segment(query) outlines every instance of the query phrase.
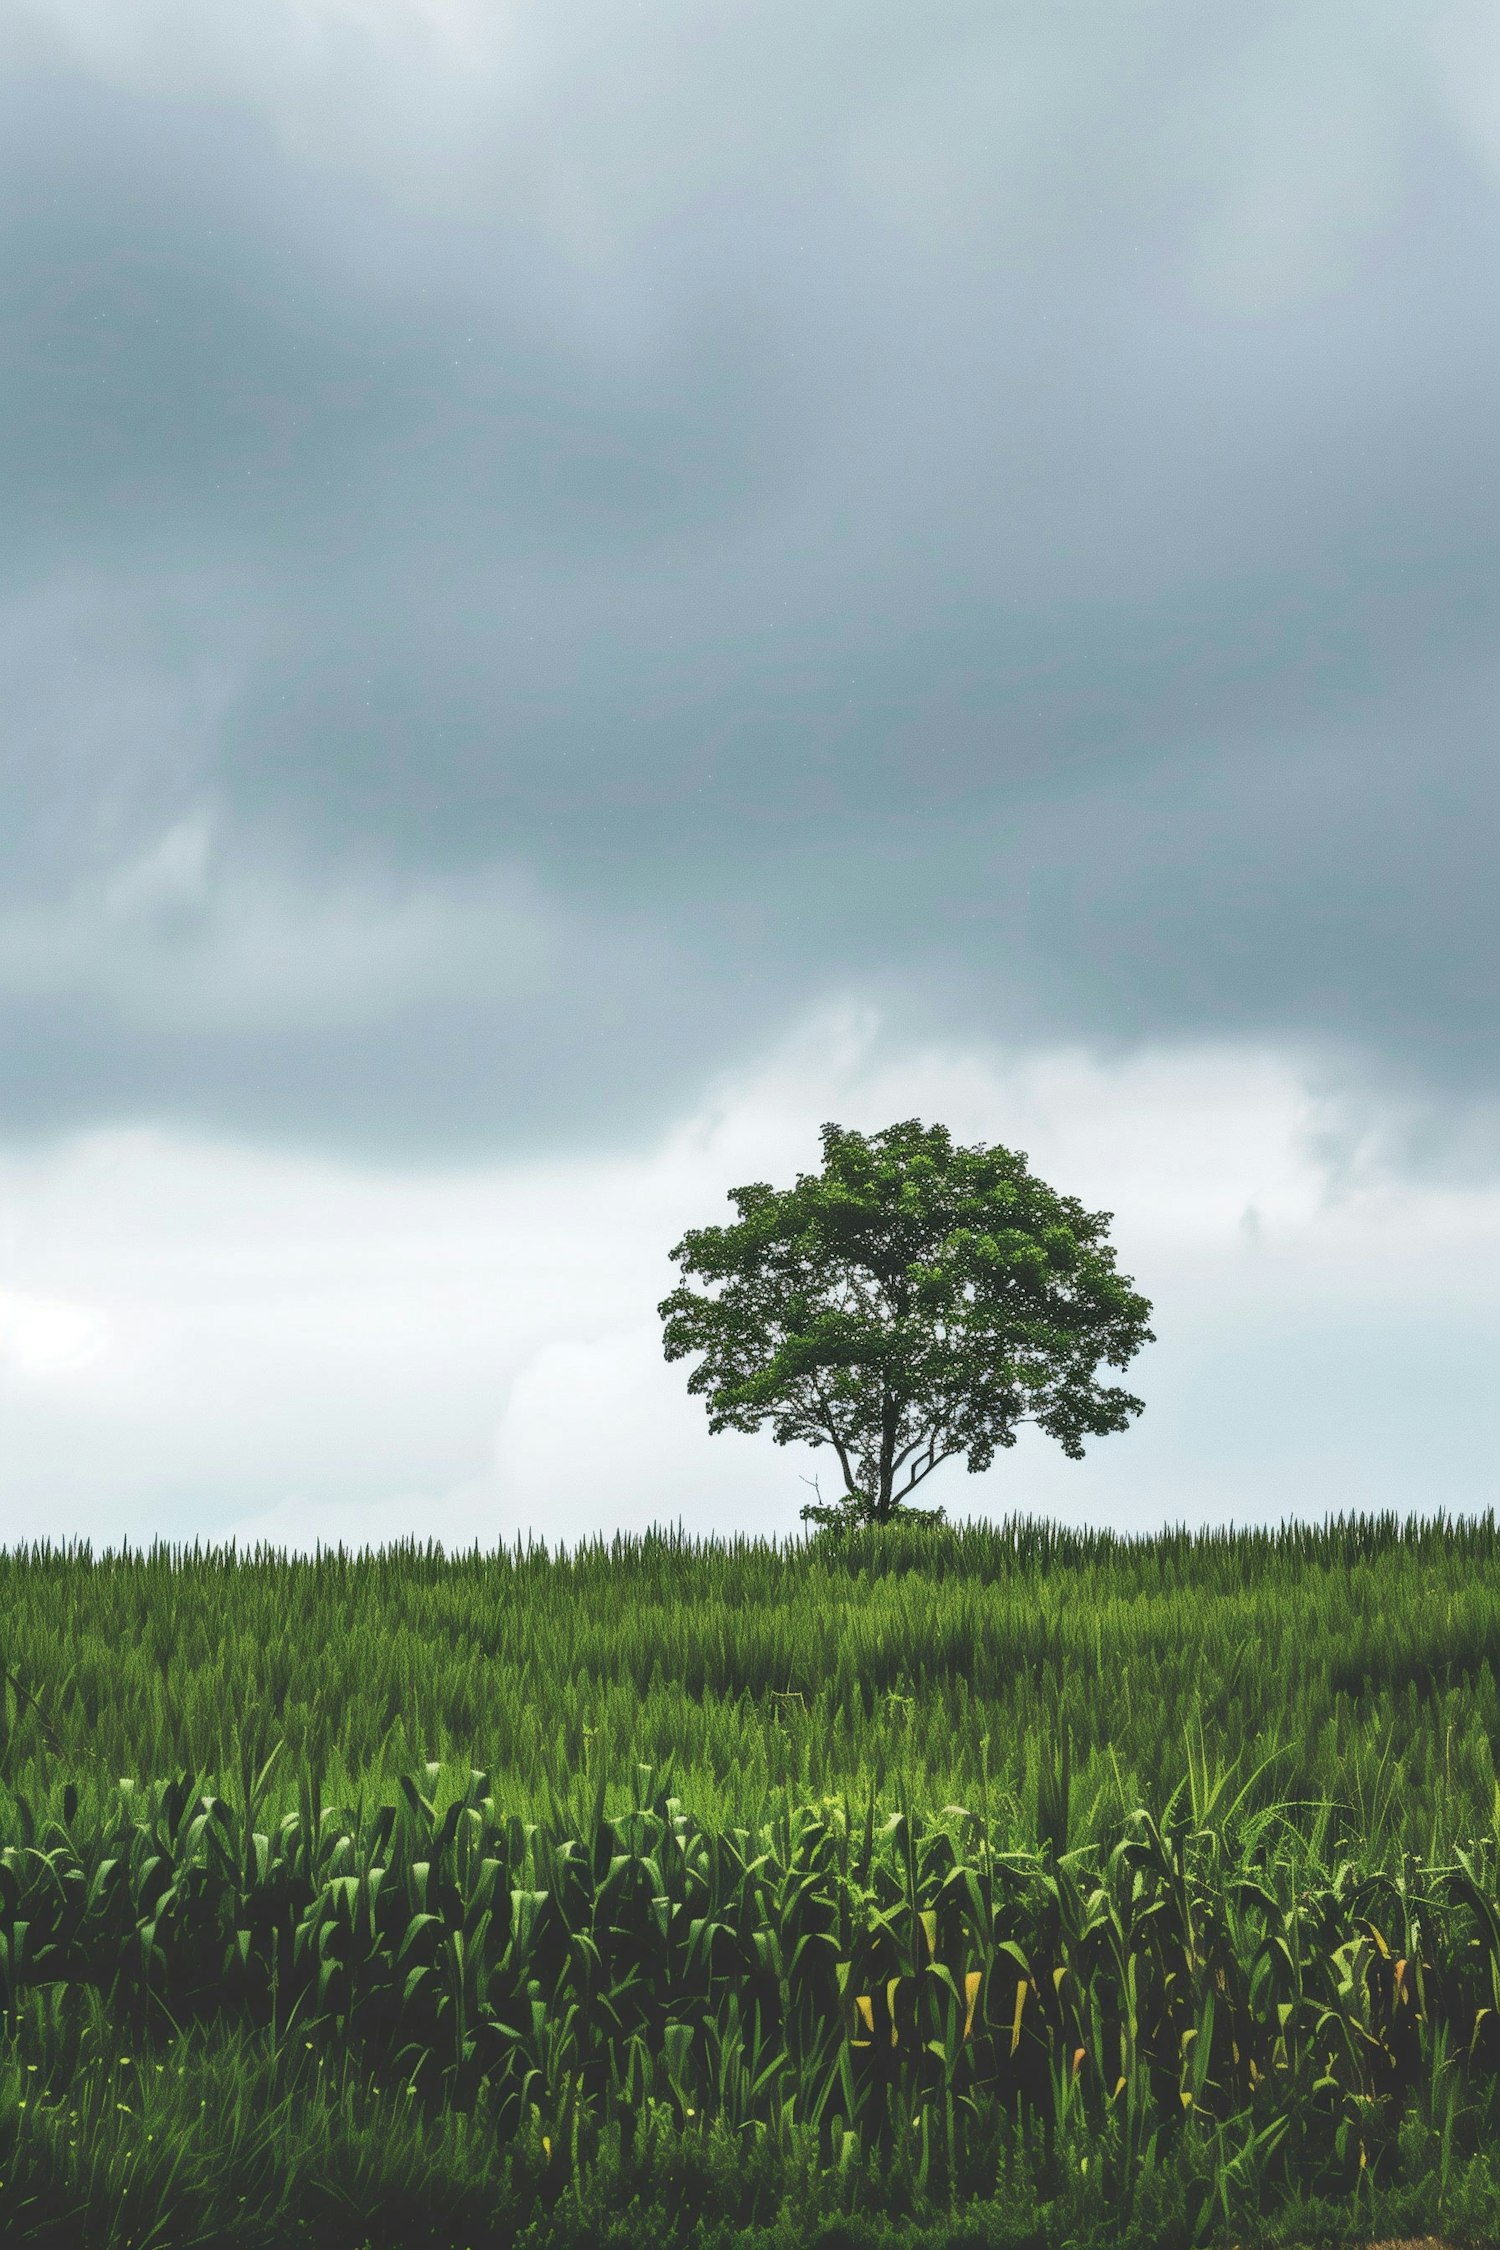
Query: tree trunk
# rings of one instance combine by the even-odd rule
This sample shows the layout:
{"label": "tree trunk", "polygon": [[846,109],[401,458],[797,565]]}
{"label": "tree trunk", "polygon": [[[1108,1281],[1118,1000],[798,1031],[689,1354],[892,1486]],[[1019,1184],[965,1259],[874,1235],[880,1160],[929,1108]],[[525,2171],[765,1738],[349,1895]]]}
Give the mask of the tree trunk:
{"label": "tree trunk", "polygon": [[893,1513],[894,1462],[896,1432],[898,1417],[897,1404],[889,1389],[884,1389],[882,1399],[882,1429],[879,1462],[879,1481],[875,1508],[876,1520],[887,1521]]}

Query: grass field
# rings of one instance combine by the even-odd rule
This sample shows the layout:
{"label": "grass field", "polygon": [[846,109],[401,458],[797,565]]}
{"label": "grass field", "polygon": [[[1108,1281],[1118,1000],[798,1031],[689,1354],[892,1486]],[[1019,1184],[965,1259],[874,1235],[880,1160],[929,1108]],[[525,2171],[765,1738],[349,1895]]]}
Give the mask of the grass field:
{"label": "grass field", "polygon": [[1500,2239],[1500,1568],[1497,1525],[1379,1521],[1130,1542],[1024,1523],[773,1547],[646,1538],[563,1558],[394,1550],[372,1558],[23,1550],[0,1556],[0,2198],[6,2240],[133,2245],[694,2243],[1360,2241],[1378,2233]]}

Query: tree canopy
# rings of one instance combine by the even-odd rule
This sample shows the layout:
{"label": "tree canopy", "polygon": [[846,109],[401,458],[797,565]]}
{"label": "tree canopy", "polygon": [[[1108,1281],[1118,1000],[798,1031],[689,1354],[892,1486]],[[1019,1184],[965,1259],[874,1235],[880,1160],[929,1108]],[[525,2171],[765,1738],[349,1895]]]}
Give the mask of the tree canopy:
{"label": "tree canopy", "polygon": [[826,1522],[891,1519],[943,1462],[960,1454],[977,1474],[1030,1422],[1081,1458],[1084,1438],[1123,1430],[1144,1402],[1096,1376],[1101,1365],[1122,1369],[1151,1336],[1149,1303],[1116,1268],[1109,1218],[1057,1193],[1029,1171],[1026,1156],[999,1146],[957,1146],[946,1128],[908,1120],[867,1136],[831,1123],[822,1128],[823,1167],[780,1191],[761,1181],[729,1191],[737,1221],[688,1231],[671,1252],[683,1279],[660,1306],[668,1361],[702,1353],[687,1388],[706,1399],[711,1431],[754,1431],[768,1423],[777,1442],[833,1448],[843,1477],[842,1498],[805,1506],[803,1516]]}

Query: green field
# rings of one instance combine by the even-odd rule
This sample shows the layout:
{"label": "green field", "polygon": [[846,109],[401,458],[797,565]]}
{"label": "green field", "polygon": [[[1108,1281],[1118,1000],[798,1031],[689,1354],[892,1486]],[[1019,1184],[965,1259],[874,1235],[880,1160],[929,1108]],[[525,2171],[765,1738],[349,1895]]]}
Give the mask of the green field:
{"label": "green field", "polygon": [[1500,1567],[1496,1524],[1379,1521],[1130,1541],[1039,1526],[890,1530],[787,1548],[646,1538],[563,1557],[394,1550],[372,1558],[22,1550],[0,1556],[0,2198],[5,2240],[149,2245],[702,2243],[1358,2241],[1384,2231],[1500,2237]]}

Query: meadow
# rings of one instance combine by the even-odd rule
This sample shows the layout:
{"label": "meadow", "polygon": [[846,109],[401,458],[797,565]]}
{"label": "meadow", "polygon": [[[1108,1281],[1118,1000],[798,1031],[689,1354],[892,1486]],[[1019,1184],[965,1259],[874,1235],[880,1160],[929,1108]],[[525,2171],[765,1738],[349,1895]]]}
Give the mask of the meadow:
{"label": "meadow", "polygon": [[566,1556],[398,1548],[371,1556],[31,1548],[0,1554],[0,2202],[7,2241],[123,2245],[686,2244],[1358,2242],[1384,2231],[1500,2239],[1500,1528],[1385,1518],[1132,1540],[1026,1522],[770,1543],[623,1539]]}

